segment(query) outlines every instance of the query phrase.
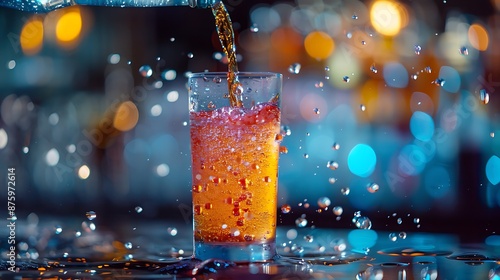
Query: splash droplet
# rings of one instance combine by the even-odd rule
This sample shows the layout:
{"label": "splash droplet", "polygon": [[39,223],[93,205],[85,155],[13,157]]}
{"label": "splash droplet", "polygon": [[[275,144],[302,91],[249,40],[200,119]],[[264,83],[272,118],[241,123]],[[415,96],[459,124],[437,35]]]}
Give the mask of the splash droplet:
{"label": "splash droplet", "polygon": [[167,233],[172,236],[176,236],[178,232],[178,230],[174,227],[168,227],[167,229]]}
{"label": "splash droplet", "polygon": [[353,14],[352,17],[352,19],[357,20],[358,18],[359,17],[355,14]]}
{"label": "splash droplet", "polygon": [[319,81],[321,82],[316,82],[315,85],[316,88],[322,88],[324,86],[323,82]]}
{"label": "splash droplet", "polygon": [[376,68],[375,64],[372,64],[370,68],[370,72],[371,71],[374,73],[378,73],[378,69]]}
{"label": "splash droplet", "polygon": [[132,249],[133,245],[131,242],[126,242],[124,245],[126,249],[130,249],[128,250]]}
{"label": "splash droplet", "polygon": [[92,220],[96,218],[97,217],[96,212],[92,211],[88,211],[87,213],[86,211],[86,217],[90,220]]}
{"label": "splash droplet", "polygon": [[194,57],[194,54],[190,52],[187,54],[187,57],[191,59],[192,58]]}
{"label": "splash droplet", "polygon": [[61,226],[57,225],[55,228],[55,234],[59,234],[62,233],[63,230]]}
{"label": "splash droplet", "polygon": [[414,218],[413,221],[415,224],[419,224],[420,223],[420,219],[418,218]]}
{"label": "splash droplet", "polygon": [[445,80],[441,78],[437,78],[434,82],[436,85],[441,87],[444,86],[445,82]]}
{"label": "splash droplet", "polygon": [[366,112],[366,106],[362,104],[360,106],[360,110],[364,112],[365,110]]}
{"label": "splash droplet", "polygon": [[151,77],[153,73],[153,72],[152,68],[148,65],[144,65],[140,67],[139,70],[140,75],[146,78]]}
{"label": "splash droplet", "polygon": [[317,202],[318,206],[321,208],[326,208],[331,204],[331,200],[327,197],[320,197]]}
{"label": "splash droplet", "polygon": [[379,185],[375,183],[372,183],[367,186],[367,190],[371,193],[374,193],[378,191],[379,189]]}
{"label": "splash droplet", "polygon": [[341,187],[341,191],[342,195],[346,195],[345,196],[349,195],[350,191],[350,188],[346,187],[342,188]]}
{"label": "splash droplet", "polygon": [[306,218],[302,217],[300,217],[295,220],[295,225],[296,223],[297,227],[303,228],[303,227],[307,226],[308,222]]}
{"label": "splash droplet", "polygon": [[397,241],[398,237],[399,236],[395,233],[390,233],[389,235],[389,239],[394,242]]}
{"label": "splash droplet", "polygon": [[250,31],[254,33],[257,33],[259,30],[258,25],[254,23],[250,28]]}
{"label": "splash droplet", "polygon": [[406,239],[407,235],[406,232],[400,232],[398,236],[399,236],[400,239]]}
{"label": "splash droplet", "polygon": [[490,98],[488,93],[485,89],[481,89],[480,92],[480,99],[482,103],[486,105],[487,104],[489,103]]}
{"label": "splash droplet", "polygon": [[285,204],[281,206],[281,211],[283,214],[287,214],[290,213],[291,209],[291,206],[289,204]]}
{"label": "splash droplet", "polygon": [[336,178],[330,177],[328,180],[330,184],[334,184],[337,180]]}
{"label": "splash droplet", "polygon": [[289,66],[288,71],[293,74],[299,74],[300,72],[301,66],[302,65],[298,63],[294,63]]}
{"label": "splash droplet", "polygon": [[344,76],[343,79],[344,82],[349,83],[350,81],[350,80],[349,76]]}
{"label": "splash droplet", "polygon": [[468,51],[467,47],[463,46],[459,49],[460,54],[465,55],[463,56],[467,56],[469,54]]}
{"label": "splash droplet", "polygon": [[338,216],[342,215],[343,211],[343,208],[340,206],[335,206],[332,211],[333,211],[333,213],[337,216]]}
{"label": "splash droplet", "polygon": [[421,51],[422,49],[420,45],[415,45],[414,50],[416,55],[420,55],[421,53]]}
{"label": "splash droplet", "polygon": [[328,161],[327,163],[327,167],[332,170],[334,170],[338,169],[339,166],[337,162],[333,161]]}
{"label": "splash droplet", "polygon": [[428,66],[424,68],[424,71],[427,73],[432,73],[432,70],[430,66]]}
{"label": "splash droplet", "polygon": [[314,108],[314,113],[317,115],[321,114],[320,113],[320,109],[318,108]]}
{"label": "splash droplet", "polygon": [[402,222],[402,218],[398,218],[397,221],[398,224],[402,224],[403,220]]}
{"label": "splash droplet", "polygon": [[141,213],[143,210],[143,208],[139,206],[136,206],[135,209],[136,213]]}
{"label": "splash droplet", "polygon": [[340,144],[336,143],[335,142],[332,146],[332,149],[335,150],[339,150],[340,148]]}

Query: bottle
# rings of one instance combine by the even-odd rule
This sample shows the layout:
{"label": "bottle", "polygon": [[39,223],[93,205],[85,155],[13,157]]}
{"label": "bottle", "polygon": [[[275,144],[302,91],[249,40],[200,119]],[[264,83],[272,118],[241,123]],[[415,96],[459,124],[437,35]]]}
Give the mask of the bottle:
{"label": "bottle", "polygon": [[46,13],[56,9],[63,8],[68,6],[79,5],[97,6],[116,7],[150,7],[173,6],[186,6],[202,8],[209,8],[216,2],[221,0],[0,0],[0,6],[6,7],[28,12],[41,13]]}

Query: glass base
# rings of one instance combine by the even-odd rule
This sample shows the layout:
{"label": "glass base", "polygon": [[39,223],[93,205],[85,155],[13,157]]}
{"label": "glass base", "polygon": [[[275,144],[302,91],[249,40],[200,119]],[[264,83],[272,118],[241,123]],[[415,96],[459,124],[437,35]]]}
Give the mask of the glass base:
{"label": "glass base", "polygon": [[277,255],[276,246],[275,242],[269,243],[245,243],[241,244],[237,243],[211,243],[195,242],[194,247],[194,257],[201,260],[214,259],[219,259],[228,260],[234,262],[265,262],[273,260]]}

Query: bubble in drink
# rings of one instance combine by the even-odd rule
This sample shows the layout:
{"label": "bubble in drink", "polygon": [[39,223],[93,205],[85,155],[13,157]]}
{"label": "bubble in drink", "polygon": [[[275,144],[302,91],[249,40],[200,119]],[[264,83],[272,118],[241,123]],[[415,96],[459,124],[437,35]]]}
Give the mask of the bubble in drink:
{"label": "bubble in drink", "polygon": [[350,191],[350,188],[346,187],[342,188],[341,187],[341,191],[342,195],[346,195],[345,196],[349,195]]}
{"label": "bubble in drink", "polygon": [[141,213],[143,210],[143,208],[139,206],[136,206],[135,209],[136,213]]}
{"label": "bubble in drink", "polygon": [[327,163],[327,167],[332,170],[334,170],[338,169],[339,166],[337,162],[333,161],[328,161]]}
{"label": "bubble in drink", "polygon": [[90,220],[91,220],[95,219],[97,215],[96,216],[96,212],[92,211],[88,211],[87,213],[86,211],[86,217]]}
{"label": "bubble in drink", "polygon": [[490,98],[488,93],[485,89],[481,89],[480,92],[480,99],[482,103],[486,105],[487,104],[489,103]]}
{"label": "bubble in drink", "polygon": [[420,55],[421,53],[421,51],[422,49],[420,45],[415,45],[414,50],[416,55]]}
{"label": "bubble in drink", "polygon": [[128,249],[132,249],[133,245],[131,242],[126,242],[124,245],[125,248]]}
{"label": "bubble in drink", "polygon": [[468,51],[467,47],[463,46],[459,49],[461,55],[467,56],[469,54]]}
{"label": "bubble in drink", "polygon": [[140,75],[146,78],[151,77],[153,73],[153,72],[152,68],[148,65],[144,65],[140,67],[139,70]]}
{"label": "bubble in drink", "polygon": [[293,74],[299,74],[301,69],[301,64],[297,63],[294,63],[289,66],[288,71]]}
{"label": "bubble in drink", "polygon": [[350,82],[350,78],[348,76],[344,76],[343,79],[343,81],[347,83]]}
{"label": "bubble in drink", "polygon": [[367,190],[371,193],[374,193],[378,191],[379,189],[379,185],[375,183],[372,183],[367,186]]}
{"label": "bubble in drink", "polygon": [[295,222],[296,226],[302,228],[306,226],[307,226],[308,222],[306,218],[302,217],[300,217],[295,220]]}
{"label": "bubble in drink", "polygon": [[317,202],[318,206],[321,208],[325,208],[329,206],[330,206],[331,202],[331,200],[327,197],[320,197]]}
{"label": "bubble in drink", "polygon": [[290,213],[291,209],[291,206],[289,204],[285,204],[281,206],[281,211],[283,214],[287,214]]}
{"label": "bubble in drink", "polygon": [[342,215],[343,211],[343,208],[340,206],[335,206],[332,211],[333,211],[333,213],[337,216],[338,216]]}

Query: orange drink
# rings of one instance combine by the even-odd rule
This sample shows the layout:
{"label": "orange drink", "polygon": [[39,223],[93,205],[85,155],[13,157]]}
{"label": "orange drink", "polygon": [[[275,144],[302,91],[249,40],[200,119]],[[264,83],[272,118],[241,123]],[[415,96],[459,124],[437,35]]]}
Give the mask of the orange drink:
{"label": "orange drink", "polygon": [[195,257],[200,259],[213,258],[221,258],[237,261],[267,261],[275,255],[275,243],[277,212],[277,190],[279,143],[281,139],[279,97],[281,90],[281,75],[270,73],[238,73],[241,90],[242,107],[230,107],[227,95],[227,82],[224,78],[226,73],[201,73],[192,75],[189,79],[190,107],[190,126],[192,165],[192,195],[193,201]]}

